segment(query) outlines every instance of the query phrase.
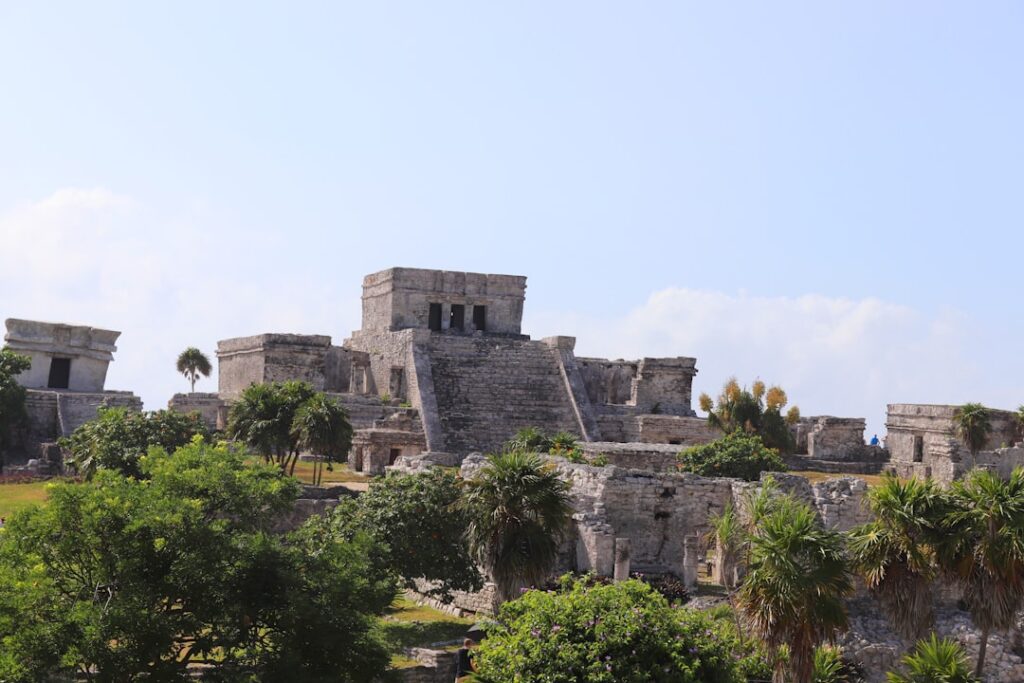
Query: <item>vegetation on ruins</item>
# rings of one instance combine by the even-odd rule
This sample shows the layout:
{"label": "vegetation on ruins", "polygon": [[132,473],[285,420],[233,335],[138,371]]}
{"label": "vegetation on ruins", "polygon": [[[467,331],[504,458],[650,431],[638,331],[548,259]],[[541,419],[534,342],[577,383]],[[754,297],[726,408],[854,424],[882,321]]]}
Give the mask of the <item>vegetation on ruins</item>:
{"label": "vegetation on ruins", "polygon": [[151,447],[159,447],[169,452],[187,444],[196,436],[209,437],[208,428],[197,413],[181,414],[165,410],[144,413],[115,407],[98,409],[97,418],[81,425],[70,436],[59,441],[61,447],[70,454],[69,465],[85,478],[92,478],[100,468],[114,470],[126,476],[139,477],[142,473],[140,461]]}
{"label": "vegetation on ruins", "polygon": [[785,471],[786,467],[776,449],[767,447],[758,435],[736,430],[713,442],[688,448],[682,451],[678,457],[680,469],[708,477],[733,477],[751,481],[758,480],[762,472]]}
{"label": "vegetation on ruins", "polygon": [[199,377],[209,377],[212,371],[212,367],[209,359],[202,351],[195,347],[187,347],[178,357],[176,363],[176,369],[181,374],[190,382],[190,392],[194,393],[195,384]]}
{"label": "vegetation on ruins", "polygon": [[919,638],[932,626],[934,618],[932,603],[932,582],[936,575],[933,543],[938,533],[946,504],[944,494],[932,480],[902,480],[888,474],[881,485],[868,490],[868,504],[873,516],[873,520],[850,531],[848,544],[852,565],[865,581],[868,588],[878,600],[894,629],[907,639]]}
{"label": "vegetation on ruins", "polygon": [[298,449],[315,454],[313,485],[321,484],[325,458],[329,462],[344,460],[351,448],[353,433],[346,411],[336,402],[322,393],[316,393],[304,402],[296,411],[291,427],[291,435]]}
{"label": "vegetation on ruins", "polygon": [[972,674],[966,653],[960,644],[951,639],[940,639],[933,632],[929,638],[918,641],[913,650],[902,658],[903,670],[898,672],[888,672],[886,683],[977,683],[978,679]]}
{"label": "vegetation on ruins", "polygon": [[543,584],[554,567],[560,541],[571,520],[572,509],[568,493],[568,484],[559,477],[555,468],[533,453],[512,451],[488,456],[486,463],[475,477],[465,482],[465,489],[460,503],[468,515],[466,536],[472,556],[486,571],[496,585],[498,600],[503,602],[515,598],[524,587]]}
{"label": "vegetation on ruins", "polygon": [[993,629],[1003,630],[1013,625],[1015,615],[1024,605],[1024,469],[1016,468],[1007,480],[988,470],[974,470],[964,479],[953,483],[948,493],[949,509],[943,517],[941,528],[936,540],[936,549],[939,565],[961,588],[963,601],[980,633],[979,651],[975,675],[980,678],[983,671],[988,638]]}
{"label": "vegetation on ruins", "polygon": [[[335,528],[348,537],[361,533],[375,541],[379,556],[374,559],[374,564],[396,576],[406,587],[448,602],[452,599],[452,591],[477,591],[483,586],[483,580],[469,552],[463,535],[469,523],[467,511],[458,504],[461,492],[460,482],[454,474],[439,467],[423,473],[390,476],[372,483],[366,493],[339,506],[331,515]],[[416,584],[421,579],[432,583],[429,588]]]}
{"label": "vegetation on ruins", "polygon": [[660,594],[640,581],[630,580],[612,584],[594,584],[587,580],[564,577],[557,591],[532,590],[501,607],[497,625],[479,647],[477,659],[478,679],[490,683],[511,683],[517,681],[546,681],[550,683],[637,683],[655,681],[670,683],[739,683],[746,680],[745,670],[753,669],[759,662],[739,661],[743,647],[728,621],[716,621],[703,612],[673,607]]}
{"label": "vegetation on ruins", "polygon": [[760,380],[756,380],[750,389],[740,386],[735,378],[729,378],[716,402],[706,392],[699,396],[699,407],[708,414],[708,423],[728,435],[738,430],[759,435],[766,446],[773,448],[784,454],[793,452],[795,443],[789,427],[797,422],[800,416],[799,409],[794,405],[783,415],[782,411],[789,401],[784,390],[777,386],[768,387]]}
{"label": "vegetation on ruins", "polygon": [[315,391],[309,383],[296,381],[251,384],[230,408],[227,429],[228,436],[243,442],[269,463],[274,462],[286,473],[293,474],[301,450],[307,449],[328,460],[345,461],[351,444],[352,430],[345,411],[322,394]]}
{"label": "vegetation on ruins", "polygon": [[777,657],[774,678],[776,682],[810,683],[814,668],[814,651],[822,642],[831,642],[838,632],[846,628],[847,616],[844,599],[852,590],[852,582],[847,566],[842,537],[839,533],[822,527],[810,507],[785,495],[776,495],[760,503],[764,508],[758,515],[756,527],[749,536],[750,545],[746,575],[740,589],[739,604],[752,629],[772,653],[784,646],[789,650],[788,662]]}
{"label": "vegetation on ruins", "polygon": [[552,448],[552,439],[536,427],[528,427],[518,430],[514,437],[505,443],[504,451],[519,451],[535,453],[546,453]]}
{"label": "vegetation on ruins", "polygon": [[977,453],[985,446],[992,431],[992,427],[988,410],[985,406],[979,403],[967,403],[957,409],[954,413],[953,418],[954,432],[970,453],[972,458],[972,468],[976,463]]}
{"label": "vegetation on ruins", "polygon": [[3,473],[4,459],[4,454],[11,444],[15,430],[26,421],[27,415],[25,405],[26,391],[14,378],[31,367],[31,362],[28,357],[18,354],[6,348],[1,348],[0,353],[0,473]]}
{"label": "vegetation on ruins", "polygon": [[213,447],[199,439],[171,455],[155,448],[139,462],[143,478],[127,477],[115,470],[99,470],[92,482],[53,484],[48,504],[16,514],[0,534],[0,680],[16,682],[47,680],[56,673],[94,680],[188,680],[188,666],[201,661],[215,665],[209,676],[220,681],[287,680],[367,682],[384,671],[389,654],[376,632],[376,618],[395,597],[395,582],[371,568],[372,541],[360,535],[343,541],[317,516],[289,535],[269,533],[276,519],[293,505],[299,486],[273,466],[248,464],[244,455],[224,445]]}

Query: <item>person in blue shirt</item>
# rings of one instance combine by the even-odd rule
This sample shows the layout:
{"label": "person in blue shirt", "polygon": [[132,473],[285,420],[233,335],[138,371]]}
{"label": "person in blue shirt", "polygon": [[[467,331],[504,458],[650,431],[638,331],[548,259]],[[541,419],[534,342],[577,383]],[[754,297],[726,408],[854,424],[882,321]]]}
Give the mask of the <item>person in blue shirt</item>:
{"label": "person in blue shirt", "polygon": [[878,446],[880,443],[876,433],[871,439],[870,441],[870,445],[873,446]]}

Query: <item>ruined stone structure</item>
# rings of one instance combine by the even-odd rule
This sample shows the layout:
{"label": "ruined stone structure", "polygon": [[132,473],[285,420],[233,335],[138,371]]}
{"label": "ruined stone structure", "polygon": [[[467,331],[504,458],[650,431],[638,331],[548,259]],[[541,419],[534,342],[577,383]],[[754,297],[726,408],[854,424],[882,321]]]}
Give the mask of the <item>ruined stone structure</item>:
{"label": "ruined stone structure", "polygon": [[954,427],[954,416],[958,406],[945,405],[889,404],[887,412],[887,430],[886,445],[891,454],[891,466],[899,476],[931,477],[942,483],[947,483],[961,476],[974,464],[1008,472],[1017,464],[1022,464],[1024,449],[1011,447],[1020,440],[1019,426],[1013,412],[999,410],[989,410],[989,418],[993,428],[987,444],[977,456],[977,463],[973,462],[969,452],[956,435]]}
{"label": "ruined stone structure", "polygon": [[108,367],[113,357],[120,332],[90,327],[7,318],[5,339],[6,347],[31,359],[31,367],[16,378],[27,390],[26,405],[29,417],[28,425],[18,435],[14,452],[10,454],[10,461],[17,462],[27,460],[41,472],[59,467],[59,453],[52,445],[60,437],[69,435],[80,425],[95,418],[99,408],[105,406],[123,407],[132,410],[142,410],[141,400],[130,392],[106,390],[104,386]]}
{"label": "ruined stone structure", "polygon": [[337,347],[328,336],[265,334],[219,341],[219,399],[230,404],[251,383],[300,379],[333,396],[348,409],[357,430],[351,462],[357,470],[378,473],[397,459],[425,451],[463,456],[471,452],[496,450],[521,428],[536,427],[549,433],[571,432],[585,442],[648,442],[680,446],[706,442],[716,436],[691,408],[692,380],[697,371],[694,358],[645,358],[635,361],[576,358],[574,337],[559,336],[534,341],[521,330],[526,277],[401,268],[393,268],[366,276],[363,285],[363,326]]}
{"label": "ruined stone structure", "polygon": [[882,471],[888,464],[890,457],[888,451],[880,447],[865,444],[864,437],[866,420],[862,418],[844,418],[829,416],[802,417],[791,429],[796,443],[795,453],[787,458],[787,464],[795,470],[810,470],[839,473],[873,474]]}

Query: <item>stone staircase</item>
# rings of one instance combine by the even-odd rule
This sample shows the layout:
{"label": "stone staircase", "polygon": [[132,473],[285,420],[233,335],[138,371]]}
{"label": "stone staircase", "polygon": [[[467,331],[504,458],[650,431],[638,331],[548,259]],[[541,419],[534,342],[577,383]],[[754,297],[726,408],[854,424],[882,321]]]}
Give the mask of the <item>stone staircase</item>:
{"label": "stone staircase", "polygon": [[477,451],[494,452],[521,428],[536,427],[548,434],[566,430],[579,436],[581,431],[574,413],[573,405],[560,370],[557,350],[542,342],[493,337],[461,337],[450,335],[434,335],[427,348],[439,418],[446,451],[461,454]]}

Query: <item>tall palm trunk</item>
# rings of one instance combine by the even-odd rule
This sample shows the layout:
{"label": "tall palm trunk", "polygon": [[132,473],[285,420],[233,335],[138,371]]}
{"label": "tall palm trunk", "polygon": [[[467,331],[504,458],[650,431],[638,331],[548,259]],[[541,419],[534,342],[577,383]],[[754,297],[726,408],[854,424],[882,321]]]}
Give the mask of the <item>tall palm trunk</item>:
{"label": "tall palm trunk", "polygon": [[975,675],[980,681],[982,674],[987,648],[987,643],[989,636],[990,629],[986,627],[981,630],[979,646],[979,651],[977,663],[975,671]]}

